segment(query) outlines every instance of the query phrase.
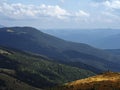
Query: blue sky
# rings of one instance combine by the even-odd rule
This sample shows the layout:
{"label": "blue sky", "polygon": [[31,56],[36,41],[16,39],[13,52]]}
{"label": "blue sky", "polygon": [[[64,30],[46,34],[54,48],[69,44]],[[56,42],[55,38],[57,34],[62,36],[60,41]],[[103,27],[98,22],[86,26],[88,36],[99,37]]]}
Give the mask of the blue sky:
{"label": "blue sky", "polygon": [[83,28],[120,28],[120,0],[0,0],[0,24],[4,25],[5,26],[31,26],[39,28],[48,29],[54,28],[55,29],[59,29],[70,28],[74,29]]}

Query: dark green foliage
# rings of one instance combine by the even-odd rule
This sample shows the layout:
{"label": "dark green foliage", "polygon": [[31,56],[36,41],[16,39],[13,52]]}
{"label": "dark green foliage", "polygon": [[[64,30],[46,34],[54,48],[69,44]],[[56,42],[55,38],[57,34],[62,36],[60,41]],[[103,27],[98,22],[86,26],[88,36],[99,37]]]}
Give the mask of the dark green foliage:
{"label": "dark green foliage", "polygon": [[28,54],[24,52],[19,52],[16,50],[11,50],[1,49],[4,51],[9,52],[10,50],[10,54],[0,54],[0,68],[5,68],[12,69],[16,71],[16,76],[13,76],[20,80],[30,84],[31,85],[41,88],[44,88],[53,86],[65,83],[71,81],[79,79],[88,77],[92,75],[94,75],[95,74],[91,72],[86,70],[74,67],[68,66],[63,64],[57,63],[53,61],[48,58],[43,57],[39,55]]}
{"label": "dark green foliage", "polygon": [[5,81],[0,79],[0,87],[5,87],[6,85],[5,86]]}
{"label": "dark green foliage", "polygon": [[[16,78],[11,76],[12,75],[8,75],[3,72],[2,74],[0,71],[0,90],[42,90],[37,88],[36,88],[29,85],[21,81]],[[7,73],[7,72],[6,71],[6,73]]]}

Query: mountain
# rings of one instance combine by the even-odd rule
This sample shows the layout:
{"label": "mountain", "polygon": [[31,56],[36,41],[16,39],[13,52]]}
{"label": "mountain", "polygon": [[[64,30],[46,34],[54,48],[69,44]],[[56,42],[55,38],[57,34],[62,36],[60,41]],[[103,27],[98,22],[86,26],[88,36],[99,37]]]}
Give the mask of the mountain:
{"label": "mountain", "polygon": [[107,72],[105,73],[91,77],[84,79],[79,80],[68,83],[63,86],[54,88],[50,90],[120,90],[120,73]]}
{"label": "mountain", "polygon": [[[65,40],[76,42],[81,43],[81,42],[84,43],[94,46],[94,47],[107,49],[112,48],[118,48],[119,50],[119,45],[118,45],[119,43],[114,39],[113,41],[112,38],[116,37],[116,35],[120,36],[120,35],[117,35],[120,33],[120,29],[59,29],[61,30],[57,29],[59,30],[49,29],[51,30],[47,29],[49,30],[42,30],[42,31],[55,36],[61,38]],[[107,40],[108,38],[109,40],[109,41]],[[118,38],[117,40],[119,40]]]}
{"label": "mountain", "polygon": [[[41,89],[45,88],[61,84],[71,81],[84,78],[95,75],[93,72],[87,70],[74,67],[63,64],[57,63],[50,59],[46,57],[40,55],[36,55],[13,49],[11,49],[0,47],[0,78],[1,82],[5,82],[6,84],[4,85],[5,84],[1,85],[8,88],[12,87],[14,88],[15,86],[11,86],[12,85],[16,84],[16,86],[17,87],[25,88],[23,87],[29,88],[28,84],[29,85],[32,87],[43,88]],[[17,80],[18,82],[14,82],[12,81]],[[19,82],[22,82],[27,84],[23,84]],[[20,85],[20,86],[18,85],[19,83]],[[7,87],[8,86],[10,86],[11,87]],[[27,90],[26,88],[25,90]],[[33,88],[32,90],[34,90]],[[8,81],[9,80],[11,81]],[[7,86],[6,85],[7,84]]]}
{"label": "mountain", "polygon": [[80,43],[76,43],[68,41],[63,40],[42,32],[34,28],[30,27],[8,27],[6,28],[0,28],[0,45],[3,46],[13,48],[24,51],[35,53],[39,54],[44,55],[52,59],[56,62],[60,62],[66,64],[76,67],[77,67],[90,70],[97,73],[103,71],[109,70],[116,71],[120,71],[119,69],[120,67],[120,58],[111,54],[108,53],[103,50],[98,49],[90,46],[86,44]]}

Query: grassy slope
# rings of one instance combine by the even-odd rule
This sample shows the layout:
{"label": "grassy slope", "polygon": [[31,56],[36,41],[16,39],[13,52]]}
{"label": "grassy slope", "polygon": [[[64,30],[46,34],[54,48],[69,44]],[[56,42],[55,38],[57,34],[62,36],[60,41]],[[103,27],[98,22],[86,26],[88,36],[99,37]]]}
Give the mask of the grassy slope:
{"label": "grassy slope", "polygon": [[94,75],[95,74],[91,72],[83,69],[81,69],[74,67],[69,66],[58,63],[56,63],[49,59],[44,57],[40,56],[33,55],[22,52],[14,51],[5,49],[1,49],[2,51],[0,55],[0,67],[3,68],[7,68],[12,69],[16,71],[16,77],[25,82],[37,87],[43,88],[60,84],[71,81],[79,79],[88,77],[92,75]]}
{"label": "grassy slope", "polygon": [[120,90],[120,73],[106,72],[108,73],[106,73],[99,75],[91,77],[84,79],[79,80],[71,82],[72,83],[68,83],[62,87],[55,88],[52,90]]}

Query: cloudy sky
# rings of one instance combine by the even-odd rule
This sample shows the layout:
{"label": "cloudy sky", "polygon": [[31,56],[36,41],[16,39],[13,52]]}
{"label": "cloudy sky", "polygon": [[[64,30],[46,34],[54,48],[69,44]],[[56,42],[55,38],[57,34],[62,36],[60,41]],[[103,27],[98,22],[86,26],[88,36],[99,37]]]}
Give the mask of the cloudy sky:
{"label": "cloudy sky", "polygon": [[66,28],[89,28],[120,28],[120,0],[0,0],[0,24],[4,25],[5,26],[32,26],[34,27],[47,29],[52,28],[59,28],[57,29]]}

